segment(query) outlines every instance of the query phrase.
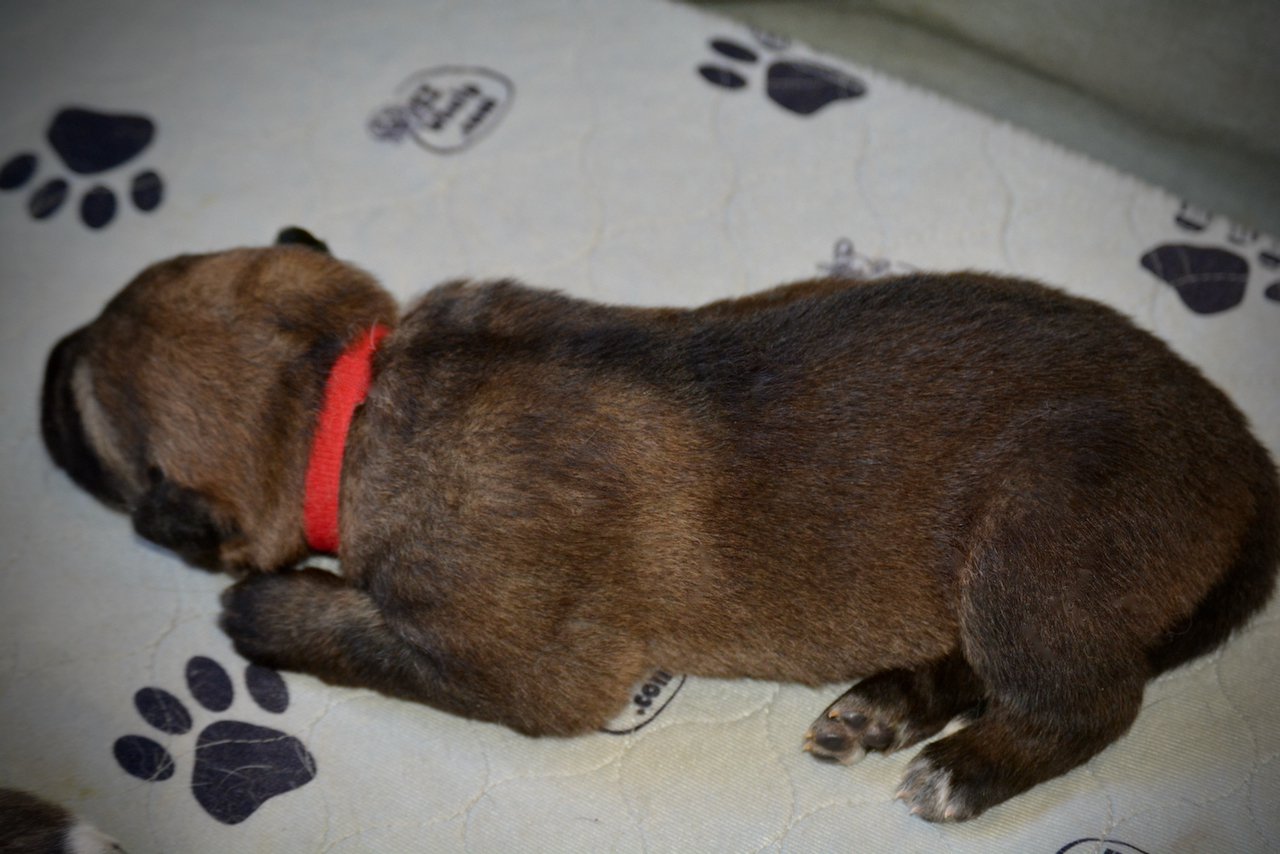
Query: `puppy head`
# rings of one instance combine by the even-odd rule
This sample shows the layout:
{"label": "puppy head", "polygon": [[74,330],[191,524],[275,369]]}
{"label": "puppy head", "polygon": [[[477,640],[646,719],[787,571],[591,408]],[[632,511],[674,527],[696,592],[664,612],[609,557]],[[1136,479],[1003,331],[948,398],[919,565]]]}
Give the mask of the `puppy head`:
{"label": "puppy head", "polygon": [[52,459],[82,487],[108,505],[129,513],[138,534],[203,567],[237,569],[274,569],[305,555],[301,518],[302,488],[312,432],[328,370],[346,343],[375,323],[394,324],[395,302],[368,275],[331,257],[322,243],[299,229],[286,229],[275,247],[176,257],[147,268],[114,297],[96,320],[60,341],[49,356],[44,380],[41,422],[44,441]]}

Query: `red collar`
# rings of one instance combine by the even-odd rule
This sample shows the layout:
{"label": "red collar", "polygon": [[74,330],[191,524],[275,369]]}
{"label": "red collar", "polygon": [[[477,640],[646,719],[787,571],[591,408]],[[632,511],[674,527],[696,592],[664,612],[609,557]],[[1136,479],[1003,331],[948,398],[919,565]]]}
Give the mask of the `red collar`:
{"label": "red collar", "polygon": [[304,529],[308,546],[315,552],[336,553],[339,541],[338,528],[339,490],[343,456],[347,437],[354,410],[365,399],[371,380],[371,363],[374,352],[390,329],[378,323],[365,334],[359,335],[339,356],[329,374],[306,473],[304,499]]}

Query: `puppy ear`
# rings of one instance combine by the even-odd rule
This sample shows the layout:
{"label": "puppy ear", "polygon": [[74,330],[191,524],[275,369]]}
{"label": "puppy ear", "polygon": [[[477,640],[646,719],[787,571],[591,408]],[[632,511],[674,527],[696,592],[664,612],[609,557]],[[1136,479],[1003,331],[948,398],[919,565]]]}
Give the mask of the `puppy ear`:
{"label": "puppy ear", "polygon": [[301,245],[331,255],[328,245],[323,242],[304,229],[294,226],[289,226],[279,232],[276,239],[276,245]]}
{"label": "puppy ear", "polygon": [[141,498],[132,514],[133,527],[140,536],[156,544],[172,550],[191,564],[206,568],[217,568],[220,561],[220,547],[233,533],[217,522],[207,499],[199,492],[179,485],[168,479],[158,468],[152,467],[148,472],[150,486]]}
{"label": "puppy ear", "polygon": [[72,385],[72,376],[80,354],[84,334],[82,329],[63,338],[52,351],[46,366],[41,403],[41,433],[46,448],[54,462],[68,473],[76,483],[107,505],[119,508],[124,506],[124,497],[116,477],[106,469],[87,437]]}

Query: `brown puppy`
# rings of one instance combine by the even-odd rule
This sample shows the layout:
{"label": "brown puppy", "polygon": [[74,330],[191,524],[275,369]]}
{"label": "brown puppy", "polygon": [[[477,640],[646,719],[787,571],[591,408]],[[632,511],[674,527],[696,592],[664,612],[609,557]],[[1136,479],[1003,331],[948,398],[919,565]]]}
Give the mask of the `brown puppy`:
{"label": "brown puppy", "polygon": [[41,799],[29,793],[14,789],[0,788],[0,853],[5,854],[125,854],[119,844],[59,805]]}
{"label": "brown puppy", "polygon": [[[43,430],[51,454],[83,487],[131,514],[137,531],[199,563],[252,573],[227,591],[223,626],[248,659],[398,696],[535,734],[571,735],[601,727],[626,703],[631,685],[652,669],[819,684],[862,679],[814,723],[806,745],[816,756],[844,761],[912,745],[961,717],[969,726],[928,745],[910,765],[900,794],[927,820],[965,819],[1087,760],[1129,728],[1150,677],[1215,647],[1268,600],[1280,558],[1280,491],[1274,466],[1229,400],[1164,345],[1107,308],[1027,282],[973,274],[920,275],[870,282],[817,280],[686,311],[607,307],[506,282],[444,284],[402,316],[369,276],[328,256],[305,232],[290,232],[302,245],[178,258],[148,268],[92,322],[57,345],[46,373]],[[373,383],[350,428],[341,480],[341,577],[316,570],[282,571],[305,556],[302,488],[328,371],[342,349],[378,323],[395,327],[372,360]]]}

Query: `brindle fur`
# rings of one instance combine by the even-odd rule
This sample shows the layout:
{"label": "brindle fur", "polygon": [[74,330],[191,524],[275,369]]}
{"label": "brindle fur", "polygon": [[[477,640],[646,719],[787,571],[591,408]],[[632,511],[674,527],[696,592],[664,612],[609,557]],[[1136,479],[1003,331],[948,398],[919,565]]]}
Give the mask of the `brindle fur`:
{"label": "brindle fur", "polygon": [[0,787],[0,852],[7,854],[124,854],[123,849],[113,840],[77,818],[65,808],[24,791]]}
{"label": "brindle fur", "polygon": [[[1129,728],[1150,677],[1215,647],[1268,600],[1280,558],[1280,490],[1273,464],[1229,399],[1164,345],[1108,308],[1025,281],[968,273],[861,282],[821,279],[689,310],[608,307],[509,282],[453,283],[433,289],[397,321],[392,301],[370,278],[291,232],[291,246],[174,259],[145,270],[96,320],[55,349],[46,381],[43,430],[54,459],[96,495],[131,512],[138,530],[199,562],[251,573],[225,593],[223,626],[250,660],[367,687],[536,735],[588,733],[625,705],[632,685],[656,666],[696,674],[822,684],[863,679],[816,721],[806,744],[818,757],[841,760],[918,743],[960,715],[969,725],[928,745],[910,766],[900,795],[928,820],[964,819],[1084,762]],[[396,325],[375,358],[373,385],[351,428],[341,490],[341,577],[314,569],[285,571],[302,557],[301,485],[325,373],[342,346],[376,321]]]}

